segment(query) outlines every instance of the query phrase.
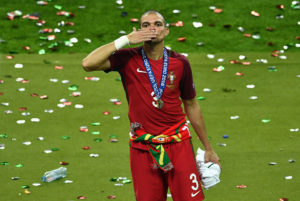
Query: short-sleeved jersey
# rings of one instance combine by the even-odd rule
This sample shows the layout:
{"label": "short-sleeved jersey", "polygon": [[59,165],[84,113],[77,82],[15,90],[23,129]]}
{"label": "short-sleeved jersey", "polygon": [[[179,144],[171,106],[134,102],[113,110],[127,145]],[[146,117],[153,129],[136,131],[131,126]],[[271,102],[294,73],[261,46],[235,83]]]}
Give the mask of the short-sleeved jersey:
{"label": "short-sleeved jersey", "polygon": [[[139,123],[149,133],[153,135],[158,135],[169,128],[171,126],[181,121],[186,117],[181,106],[182,102],[181,99],[190,99],[194,98],[196,94],[190,65],[186,57],[171,50],[167,50],[169,57],[168,75],[165,89],[161,98],[165,105],[160,109],[156,107],[157,103],[152,87],[141,56],[141,47],[134,48],[122,49],[117,51],[109,57],[111,68],[106,72],[113,71],[118,71],[121,75],[123,86],[125,90],[127,99],[129,106],[129,119],[131,123]],[[160,85],[163,63],[163,59],[153,60],[148,58],[150,64],[158,85]]]}

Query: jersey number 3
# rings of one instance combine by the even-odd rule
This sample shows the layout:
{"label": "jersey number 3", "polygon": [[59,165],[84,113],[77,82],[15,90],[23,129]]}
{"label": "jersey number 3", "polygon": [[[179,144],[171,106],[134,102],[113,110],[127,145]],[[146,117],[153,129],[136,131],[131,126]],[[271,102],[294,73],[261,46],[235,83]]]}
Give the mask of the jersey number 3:
{"label": "jersey number 3", "polygon": [[152,104],[155,108],[158,108],[158,103],[157,102],[158,100],[156,96],[154,91],[152,91],[151,95],[153,99]]}

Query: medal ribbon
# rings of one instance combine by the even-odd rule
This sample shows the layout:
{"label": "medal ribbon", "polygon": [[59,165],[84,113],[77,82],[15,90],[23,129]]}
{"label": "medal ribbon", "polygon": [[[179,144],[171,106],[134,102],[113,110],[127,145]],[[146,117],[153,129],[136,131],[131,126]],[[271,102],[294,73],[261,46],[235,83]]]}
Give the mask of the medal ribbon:
{"label": "medal ribbon", "polygon": [[141,49],[143,50],[141,50],[143,62],[148,76],[153,90],[157,98],[160,99],[162,95],[165,88],[166,84],[168,69],[169,60],[166,48],[164,48],[163,53],[163,66],[161,79],[159,88],[157,84],[157,83],[149,61],[145,53],[144,48]]}

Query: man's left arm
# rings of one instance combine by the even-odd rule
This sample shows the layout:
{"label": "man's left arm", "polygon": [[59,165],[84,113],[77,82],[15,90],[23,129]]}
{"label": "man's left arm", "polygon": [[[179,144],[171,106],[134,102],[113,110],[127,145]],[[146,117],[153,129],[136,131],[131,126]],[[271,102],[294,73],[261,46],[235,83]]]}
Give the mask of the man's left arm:
{"label": "man's left arm", "polygon": [[188,118],[191,123],[192,126],[203,145],[205,150],[205,162],[213,162],[219,164],[219,158],[212,148],[208,139],[208,137],[205,126],[201,110],[199,105],[196,99],[194,97],[193,99],[183,100],[182,99],[184,107],[184,108]]}

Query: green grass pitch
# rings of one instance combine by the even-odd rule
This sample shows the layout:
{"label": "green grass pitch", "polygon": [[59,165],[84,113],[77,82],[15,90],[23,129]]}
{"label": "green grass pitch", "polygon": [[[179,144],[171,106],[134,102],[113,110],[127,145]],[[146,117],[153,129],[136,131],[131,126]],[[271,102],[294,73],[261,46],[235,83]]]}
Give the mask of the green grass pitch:
{"label": "green grass pitch", "polygon": [[[108,195],[117,195],[116,200],[134,200],[132,183],[117,187],[110,179],[114,177],[126,177],[131,179],[128,155],[128,139],[129,123],[127,117],[128,108],[122,86],[117,73],[106,74],[102,72],[85,73],[79,63],[86,54],[51,54],[49,55],[15,55],[15,59],[7,60],[3,54],[1,58],[1,78],[4,82],[0,85],[1,99],[0,113],[1,117],[1,134],[7,134],[8,138],[0,137],[0,144],[5,144],[5,149],[0,150],[1,200],[40,200],[44,201],[61,200],[77,200],[77,196],[86,196],[88,200],[106,200]],[[298,189],[300,184],[298,179],[299,143],[299,132],[293,132],[289,130],[299,128],[299,78],[299,58],[296,53],[287,53],[287,60],[281,60],[262,53],[250,53],[244,54],[251,65],[230,64],[230,60],[238,60],[239,54],[222,53],[210,60],[206,54],[191,53],[188,57],[191,63],[198,96],[204,96],[206,100],[198,100],[202,109],[211,143],[220,157],[223,170],[220,184],[205,192],[207,199],[212,201],[225,200],[237,201],[242,200],[278,200],[283,196],[295,201],[300,195]],[[62,161],[69,162],[67,178],[49,183],[42,183],[40,179],[44,172],[59,167]],[[71,85],[77,85],[81,94],[78,98],[71,95],[74,91],[68,90]],[[62,108],[57,106],[63,98],[73,104]],[[117,105],[110,102],[111,97],[119,99],[123,104]],[[213,72],[213,68],[222,65],[226,68],[220,72]],[[193,133],[194,147],[202,146]],[[117,135],[118,143],[109,142],[111,135]],[[267,58],[268,64],[257,63],[256,59]],[[30,195],[24,193],[23,185],[29,185]],[[85,77],[100,77],[99,81],[86,80]],[[80,132],[80,126],[88,126],[88,132]],[[18,77],[29,81],[28,83],[16,82]],[[60,149],[48,154],[43,152],[54,148]],[[13,66],[19,63],[23,64],[23,68],[18,69]],[[247,185],[246,189],[238,189],[236,185]],[[277,71],[270,72],[270,66],[276,66]],[[31,118],[39,118],[41,122],[31,122]],[[17,120],[26,120],[25,124],[16,124]],[[76,103],[85,107],[81,109],[75,108]],[[52,109],[54,113],[46,113],[44,109]],[[101,126],[92,126],[93,122],[100,122]],[[99,154],[99,157],[89,157],[91,153]],[[293,176],[293,180],[286,180],[284,176]],[[41,95],[47,95],[49,99],[40,99]],[[29,112],[30,116],[23,116],[21,112]],[[100,131],[100,135],[93,135],[92,131]],[[72,180],[72,184],[65,184],[64,180]],[[64,67],[60,70],[54,69],[56,65]],[[209,88],[212,92],[203,92],[204,88]],[[36,187],[32,185],[37,182],[43,185]],[[104,111],[110,111],[110,115],[103,115]],[[102,142],[96,142],[94,138],[101,138]],[[289,163],[288,159],[295,159],[295,163]],[[20,177],[20,180],[11,180],[12,177]],[[255,85],[255,88],[247,88],[247,85]],[[19,111],[23,107],[27,107],[27,111]],[[271,121],[263,124],[263,118]],[[44,137],[44,141],[39,141],[37,137]],[[90,150],[84,150],[83,146],[89,146]],[[120,119],[114,120],[113,116],[120,116]],[[31,145],[24,145],[23,142],[31,142]],[[249,98],[257,95],[255,101]],[[222,138],[225,134],[230,136],[226,139]],[[217,62],[222,57],[225,62]],[[244,73],[237,77],[236,72]],[[32,97],[33,92],[40,96]],[[268,165],[275,161],[277,165]],[[20,163],[24,167],[15,167]],[[57,82],[50,82],[55,78]],[[63,83],[66,79],[70,83]],[[26,91],[19,91],[22,87]],[[65,140],[63,136],[70,136]],[[13,111],[12,115],[6,112]],[[2,164],[7,161],[9,165]],[[238,119],[230,119],[238,116]]]}
{"label": "green grass pitch", "polygon": [[[133,27],[139,27],[138,23],[131,23],[130,18],[139,18],[144,11],[151,9],[159,10],[170,24],[182,21],[183,27],[170,26],[170,34],[166,39],[166,45],[181,53],[188,53],[188,58],[191,64],[200,106],[202,110],[211,144],[220,157],[222,166],[221,181],[217,186],[205,192],[206,201],[279,201],[281,197],[293,201],[299,200],[300,174],[299,170],[300,152],[299,146],[300,96],[300,59],[299,54],[300,26],[299,9],[291,8],[292,3],[297,1],[266,0],[262,1],[252,0],[245,1],[231,0],[224,1],[206,0],[179,1],[175,0],[129,0],[119,1],[77,0],[47,0],[48,6],[38,6],[36,1],[20,0],[2,1],[0,8],[0,201],[24,201],[74,201],[85,195],[86,200],[108,200],[108,196],[115,195],[118,201],[135,201],[132,182],[117,187],[111,178],[124,177],[130,179],[128,135],[129,131],[128,108],[123,88],[117,73],[85,72],[81,67],[81,60],[92,50],[121,36],[120,31],[130,33]],[[62,166],[59,162],[67,162],[68,174],[66,178],[50,183],[42,183],[41,177],[45,172]],[[43,27],[36,26],[36,21],[17,17],[12,21],[7,19],[7,13],[17,10],[22,11],[22,16],[33,13],[40,13],[40,19],[47,21]],[[60,33],[39,33],[43,28],[60,29]],[[58,11],[65,11],[73,13],[75,17],[57,16]],[[231,60],[251,62],[251,65],[231,64]],[[202,146],[192,131],[194,148]],[[69,47],[64,44],[72,38],[76,38],[78,42]],[[58,26],[61,21],[74,23],[74,26]],[[110,102],[112,98],[121,100],[122,105],[116,105]],[[201,22],[204,26],[196,29],[192,22]],[[282,50],[277,57],[271,56],[273,50]],[[43,40],[49,35],[56,35],[56,40]],[[222,72],[214,72],[212,68],[225,67]],[[116,136],[118,143],[110,143],[111,136]],[[222,13],[214,13],[212,7],[222,9]],[[178,37],[187,37],[185,42],[177,42]],[[46,55],[38,55],[39,49],[45,49]],[[79,132],[82,126],[88,127],[88,132]],[[239,55],[246,55],[246,60],[239,60]],[[260,16],[251,16],[251,11],[257,12]],[[207,53],[214,54],[215,58],[209,59]],[[15,64],[23,64],[23,68],[15,68]],[[18,120],[25,120],[25,124],[17,124]],[[90,80],[93,76],[101,79],[97,81]],[[60,107],[63,100],[67,102],[65,107]],[[80,92],[80,96],[71,96],[75,92]],[[8,54],[14,56],[12,60],[7,59]],[[90,157],[90,154],[99,154],[99,157]],[[55,66],[63,66],[63,69],[55,69]],[[85,39],[90,39],[92,43],[87,43]],[[37,118],[40,122],[31,122]],[[13,181],[11,177],[20,177]],[[68,179],[74,183],[65,183]],[[38,182],[42,186],[33,186]],[[198,46],[199,41],[205,45]],[[246,185],[243,189],[236,187]],[[50,48],[55,42],[57,46]],[[37,140],[42,136],[45,140]],[[44,152],[52,149],[52,153]],[[292,175],[292,179],[285,178]]]}
{"label": "green grass pitch", "polygon": [[[121,36],[120,31],[130,33],[133,27],[139,27],[139,23],[132,23],[130,19],[139,18],[142,13],[150,9],[157,9],[165,16],[167,23],[174,24],[180,21],[184,23],[182,27],[170,26],[171,33],[166,44],[176,51],[191,52],[235,52],[246,51],[264,52],[279,49],[286,45],[290,46],[290,51],[299,51],[294,45],[300,41],[295,38],[300,34],[299,17],[299,9],[291,9],[292,1],[270,0],[259,1],[253,0],[244,1],[234,0],[221,1],[213,0],[193,0],[189,1],[165,0],[125,0],[121,6],[114,1],[82,0],[73,1],[67,0],[62,1],[50,0],[46,6],[39,6],[34,1],[22,0],[1,1],[0,14],[0,39],[7,41],[0,44],[0,52],[7,53],[11,51],[22,53],[30,52],[37,53],[43,48],[47,54],[53,52],[84,53],[89,52],[105,42],[112,41]],[[37,26],[36,21],[17,17],[12,21],[7,19],[7,14],[16,10],[20,10],[23,16],[29,14],[38,13],[41,20],[45,21],[44,26]],[[74,43],[73,47],[65,46],[65,41],[70,41],[71,38],[77,38],[78,42]],[[62,11],[71,12],[75,17],[60,16],[56,14]],[[50,35],[56,35],[56,40],[47,40],[41,39]],[[45,27],[54,30],[50,33],[40,33]],[[203,27],[195,28],[192,22],[201,22]],[[63,21],[73,23],[73,25],[58,26]],[[248,38],[243,34],[249,34],[260,37],[256,39],[252,37]],[[181,37],[186,37],[186,42],[180,42],[176,40]],[[214,13],[214,8],[222,9],[221,13]],[[251,16],[252,10],[256,12],[261,16]],[[24,50],[22,46],[29,46],[31,50]],[[54,32],[55,28],[61,29],[59,33]],[[87,43],[84,39],[90,39],[92,43]],[[198,46],[199,41],[205,44],[202,46]],[[282,5],[284,9],[279,9],[277,5]],[[239,31],[239,27],[243,28],[244,32]],[[174,9],[181,12],[174,13]],[[52,48],[54,43],[58,45]]]}

